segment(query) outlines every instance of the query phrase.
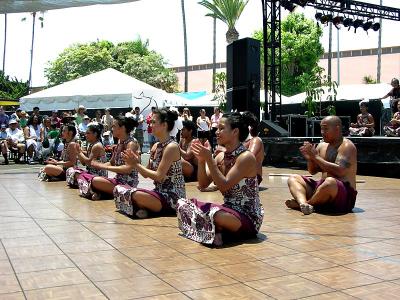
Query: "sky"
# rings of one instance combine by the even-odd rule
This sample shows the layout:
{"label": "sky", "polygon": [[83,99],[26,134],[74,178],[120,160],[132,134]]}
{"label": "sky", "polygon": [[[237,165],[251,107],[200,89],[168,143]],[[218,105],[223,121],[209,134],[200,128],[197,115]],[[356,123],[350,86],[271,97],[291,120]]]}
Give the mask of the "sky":
{"label": "sky", "polygon": [[[55,59],[66,48],[75,43],[84,43],[99,40],[108,40],[115,43],[131,40],[138,38],[148,39],[150,48],[162,54],[168,62],[168,66],[184,66],[184,57],[181,0],[142,0],[132,3],[109,5],[100,5],[49,11],[44,14],[44,25],[42,29],[38,21],[35,32],[34,56],[32,76],[32,86],[45,86],[47,81],[44,75],[44,70],[49,62]],[[29,75],[32,22],[30,13],[8,14],[8,27],[5,70],[7,75],[23,80],[27,80]],[[188,65],[212,63],[213,19],[206,16],[207,10],[198,4],[198,0],[185,0],[188,42]],[[355,35],[353,30],[341,29],[340,34],[340,50],[347,50],[371,48],[376,48],[378,44],[378,33],[371,31],[367,33],[360,28]],[[250,0],[236,26],[241,38],[251,36],[254,31],[262,29],[262,19],[261,0]],[[398,34],[400,27],[400,22],[383,20],[382,47],[400,46],[400,40]],[[217,21],[217,62],[226,62],[226,46],[225,35],[227,28],[224,23]],[[0,15],[0,69],[3,61],[4,18]],[[296,12],[303,12],[309,18],[315,20],[314,16],[316,11],[309,7],[305,9],[299,8]],[[400,0],[383,0],[383,5],[400,8]],[[321,41],[326,51],[328,47],[328,30],[326,26]],[[333,50],[337,49],[337,35],[334,27]],[[379,4],[379,0],[361,0],[365,2]],[[283,18],[289,13],[283,9]],[[27,21],[21,21],[25,16]]]}

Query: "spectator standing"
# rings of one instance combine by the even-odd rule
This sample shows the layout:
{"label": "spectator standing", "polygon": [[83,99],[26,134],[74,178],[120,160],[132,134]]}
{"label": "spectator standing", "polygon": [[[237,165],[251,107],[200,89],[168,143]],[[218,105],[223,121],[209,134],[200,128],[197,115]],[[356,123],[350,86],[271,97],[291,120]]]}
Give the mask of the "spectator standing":
{"label": "spectator standing", "polygon": [[211,146],[212,150],[214,150],[217,143],[213,140],[216,139],[216,133],[219,122],[223,114],[222,113],[219,107],[214,107],[214,113],[211,117],[211,139],[210,137]]}
{"label": "spectator standing", "polygon": [[197,119],[198,133],[198,138],[205,138],[209,139],[209,135],[211,124],[210,120],[206,115],[206,111],[203,109],[200,110],[200,115]]}
{"label": "spectator standing", "polygon": [[154,135],[153,136],[152,127],[152,118],[156,108],[155,107],[151,107],[151,111],[149,114],[146,118],[146,122],[148,126],[147,129],[149,145],[149,153],[156,141],[156,139]]}
{"label": "spectator standing", "polygon": [[139,112],[141,112],[139,107],[135,107],[134,110],[135,111],[132,111],[133,116],[132,117],[138,124],[134,132],[134,138],[136,139],[140,146],[140,150],[142,153],[144,140],[143,130],[144,116]]}
{"label": "spectator standing", "polygon": [[82,123],[85,116],[85,113],[86,109],[83,105],[79,105],[79,106],[75,115],[74,114],[76,124],[79,126]]}
{"label": "spectator standing", "polygon": [[52,113],[52,115],[50,119],[51,120],[51,124],[53,124],[57,127],[55,128],[60,128],[61,126],[61,118],[58,117],[58,112],[57,110],[53,110]]}

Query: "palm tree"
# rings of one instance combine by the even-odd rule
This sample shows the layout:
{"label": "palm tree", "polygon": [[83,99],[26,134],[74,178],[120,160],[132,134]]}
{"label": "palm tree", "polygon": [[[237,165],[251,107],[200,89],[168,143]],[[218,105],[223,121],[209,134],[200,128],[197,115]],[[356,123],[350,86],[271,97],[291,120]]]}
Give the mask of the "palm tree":
{"label": "palm tree", "polygon": [[213,20],[213,65],[212,69],[213,73],[212,80],[212,92],[215,93],[216,83],[215,84],[216,68],[216,17],[214,17]]}
{"label": "palm tree", "polygon": [[226,40],[228,44],[231,43],[239,38],[239,34],[235,27],[236,23],[248,2],[250,0],[212,0],[212,2],[206,0],[202,0],[199,4],[209,9],[210,13],[206,14],[206,16],[214,17],[220,20],[225,23],[228,27],[228,31],[226,33]]}
{"label": "palm tree", "polygon": [[182,16],[183,25],[184,43],[184,48],[185,66],[185,72],[184,91],[187,92],[188,92],[188,60],[187,45],[187,41],[186,22],[185,9],[184,0],[181,0]]}
{"label": "palm tree", "polygon": [[5,64],[6,50],[7,34],[7,14],[4,14],[4,41],[3,48],[4,46],[3,53],[3,63],[2,70],[4,74],[5,72]]}
{"label": "palm tree", "polygon": [[[37,12],[33,12],[32,14],[31,12],[32,18],[32,29],[31,48],[30,62],[29,77],[28,81],[29,85],[29,88],[31,88],[32,78],[32,74],[33,58],[34,42],[35,34],[35,30],[36,16]],[[41,15],[38,19],[40,20],[41,24],[41,28],[43,28],[43,24],[44,18],[43,19],[44,11],[40,11]],[[27,18],[23,18],[22,21],[25,21],[26,19]]]}

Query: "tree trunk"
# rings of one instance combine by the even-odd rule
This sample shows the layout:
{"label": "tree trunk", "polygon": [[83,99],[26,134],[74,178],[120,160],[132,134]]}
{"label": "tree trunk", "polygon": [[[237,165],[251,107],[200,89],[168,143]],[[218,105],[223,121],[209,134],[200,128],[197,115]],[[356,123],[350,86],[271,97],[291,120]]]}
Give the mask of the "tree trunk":
{"label": "tree trunk", "polygon": [[187,92],[188,92],[188,60],[187,45],[187,41],[186,22],[185,9],[184,0],[181,0],[182,16],[183,25],[184,43],[184,49],[185,67],[185,72],[184,87],[184,91]]}
{"label": "tree trunk", "polygon": [[234,41],[238,40],[239,36],[239,34],[235,28],[230,28],[232,29],[228,29],[228,31],[226,33],[226,40],[228,44],[232,43]]}
{"label": "tree trunk", "polygon": [[31,49],[30,61],[29,78],[28,80],[29,88],[31,88],[32,80],[32,72],[33,58],[34,42],[35,26],[36,16],[36,12],[33,12],[32,15],[33,20],[32,27],[32,32]]}
{"label": "tree trunk", "polygon": [[3,48],[4,46],[3,53],[3,64],[2,69],[5,76],[5,67],[6,55],[6,51],[7,35],[7,14],[4,14],[4,39]]}
{"label": "tree trunk", "polygon": [[[380,25],[378,41],[378,50],[377,55],[378,53],[377,71],[377,78],[376,82],[379,83],[381,82],[381,63],[382,49],[381,45],[382,39],[382,19],[381,17],[379,21]],[[380,4],[382,7],[383,3],[383,0],[380,0]]]}
{"label": "tree trunk", "polygon": [[215,85],[216,67],[216,19],[214,16],[213,21],[213,66],[212,70],[213,74],[212,79],[212,92],[215,93],[215,89],[216,83]]}

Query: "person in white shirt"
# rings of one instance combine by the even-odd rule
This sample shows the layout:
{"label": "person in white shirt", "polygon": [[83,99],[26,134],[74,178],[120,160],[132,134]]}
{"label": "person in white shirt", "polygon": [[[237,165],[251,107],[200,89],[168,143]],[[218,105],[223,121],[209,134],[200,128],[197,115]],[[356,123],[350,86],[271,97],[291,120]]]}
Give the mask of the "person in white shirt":
{"label": "person in white shirt", "polygon": [[40,155],[41,146],[40,135],[42,127],[42,124],[40,124],[38,116],[34,115],[32,115],[29,120],[27,124],[27,127],[25,127],[24,132],[26,143],[26,148],[27,148],[29,164],[33,164],[34,162],[34,158],[39,159]]}
{"label": "person in white shirt", "polygon": [[199,139],[204,138],[209,139],[209,136],[211,124],[210,120],[206,115],[206,111],[203,109],[200,110],[200,115],[197,119],[197,123],[196,121],[198,127],[197,136]]}
{"label": "person in white shirt", "polygon": [[2,138],[4,136],[3,131],[5,132],[5,139],[0,142],[1,147],[1,151],[3,155],[4,159],[4,164],[9,164],[8,157],[8,150],[10,149],[18,151],[18,156],[15,160],[15,163],[20,163],[20,160],[23,155],[25,151],[25,147],[24,140],[25,140],[23,132],[18,127],[18,123],[15,119],[11,119],[9,123],[10,128],[4,129],[2,126],[1,130],[2,134],[1,133]]}
{"label": "person in white shirt", "polygon": [[135,107],[133,111],[131,111],[133,119],[138,122],[138,126],[135,129],[133,137],[134,135],[134,137],[138,142],[140,146],[140,150],[141,152],[143,151],[144,137],[143,130],[144,116],[140,113],[140,109],[139,107]]}

